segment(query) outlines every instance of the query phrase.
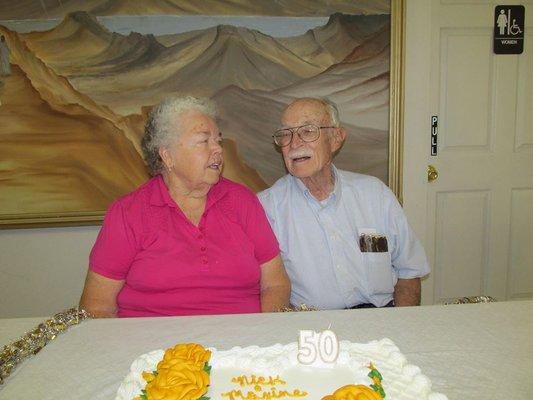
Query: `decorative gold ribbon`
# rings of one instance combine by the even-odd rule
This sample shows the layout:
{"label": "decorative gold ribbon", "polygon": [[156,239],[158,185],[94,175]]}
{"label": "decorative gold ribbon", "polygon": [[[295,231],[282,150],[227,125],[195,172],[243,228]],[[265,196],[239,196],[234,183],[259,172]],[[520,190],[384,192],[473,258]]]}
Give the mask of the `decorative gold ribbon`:
{"label": "decorative gold ribbon", "polygon": [[9,344],[4,346],[0,354],[0,386],[4,383],[5,379],[9,376],[16,367],[26,359],[36,354],[60,333],[64,332],[70,327],[90,318],[90,314],[82,309],[72,308],[56,314],[51,318],[41,323],[32,330],[28,332],[19,339]]}
{"label": "decorative gold ribbon", "polygon": [[313,311],[318,311],[319,309],[312,307],[310,307],[304,304],[300,304],[302,305],[296,306],[291,305],[288,307],[284,307],[278,310],[278,312],[294,312]]}

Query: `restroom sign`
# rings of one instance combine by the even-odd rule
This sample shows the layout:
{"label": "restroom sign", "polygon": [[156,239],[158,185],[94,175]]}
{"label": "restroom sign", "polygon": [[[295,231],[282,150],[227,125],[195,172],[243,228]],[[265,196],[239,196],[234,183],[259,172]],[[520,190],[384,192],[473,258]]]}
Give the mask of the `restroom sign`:
{"label": "restroom sign", "polygon": [[524,44],[524,34],[525,8],[521,5],[509,6],[507,5],[495,6],[494,23],[494,42],[493,46],[495,54],[520,54],[523,52]]}

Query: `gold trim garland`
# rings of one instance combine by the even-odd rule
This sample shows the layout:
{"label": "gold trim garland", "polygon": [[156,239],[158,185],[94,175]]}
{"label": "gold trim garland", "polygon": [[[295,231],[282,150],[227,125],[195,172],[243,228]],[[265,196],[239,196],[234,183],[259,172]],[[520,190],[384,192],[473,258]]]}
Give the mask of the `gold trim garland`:
{"label": "gold trim garland", "polygon": [[496,300],[490,296],[473,296],[469,297],[465,297],[454,299],[449,300],[443,303],[445,305],[468,304],[469,303],[485,303],[496,302]]}
{"label": "gold trim garland", "polygon": [[291,306],[281,308],[277,311],[280,312],[295,312],[314,311],[319,311],[319,309],[312,307],[310,307],[304,304],[302,304],[298,306],[289,305]]}
{"label": "gold trim garland", "polygon": [[0,354],[0,386],[5,380],[20,363],[31,356],[36,354],[60,333],[65,332],[68,328],[81,322],[91,317],[89,313],[82,309],[72,308],[56,314],[50,319],[46,320],[17,340],[9,344],[4,346]]}

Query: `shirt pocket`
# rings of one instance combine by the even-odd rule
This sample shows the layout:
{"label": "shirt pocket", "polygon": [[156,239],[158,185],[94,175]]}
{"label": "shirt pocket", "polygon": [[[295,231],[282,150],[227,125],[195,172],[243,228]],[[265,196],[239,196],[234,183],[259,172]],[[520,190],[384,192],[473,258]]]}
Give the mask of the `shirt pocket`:
{"label": "shirt pocket", "polygon": [[389,294],[394,292],[394,279],[391,262],[391,257],[389,252],[364,252],[363,255],[365,261],[367,272],[369,288],[373,294]]}

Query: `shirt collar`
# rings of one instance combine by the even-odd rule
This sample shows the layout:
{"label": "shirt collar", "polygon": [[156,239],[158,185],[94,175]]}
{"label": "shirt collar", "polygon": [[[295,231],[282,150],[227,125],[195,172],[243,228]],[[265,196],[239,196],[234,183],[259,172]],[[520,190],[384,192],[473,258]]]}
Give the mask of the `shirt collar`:
{"label": "shirt collar", "polygon": [[[161,174],[159,174],[154,178],[154,186],[150,198],[150,204],[156,206],[167,206],[173,208],[180,208],[172,198]],[[206,210],[210,208],[214,204],[227,194],[228,190],[228,186],[225,178],[221,177],[215,185],[212,186],[207,195]]]}
{"label": "shirt collar", "polygon": [[149,201],[150,205],[159,206],[163,206],[167,205],[172,207],[176,207],[176,204],[172,200],[169,194],[168,190],[161,174],[157,174],[153,179],[153,183]]}
{"label": "shirt collar", "polygon": [[309,190],[302,181],[298,178],[291,176],[290,178],[308,201],[314,203],[318,205],[322,208],[327,206],[332,205],[336,206],[340,199],[342,191],[341,188],[341,183],[338,171],[336,167],[331,163],[331,168],[334,178],[334,187],[328,198],[323,201],[319,201],[313,197]]}
{"label": "shirt collar", "polygon": [[230,191],[227,179],[221,176],[219,180],[216,184],[212,186],[207,196],[206,209],[207,210],[225,196]]}

